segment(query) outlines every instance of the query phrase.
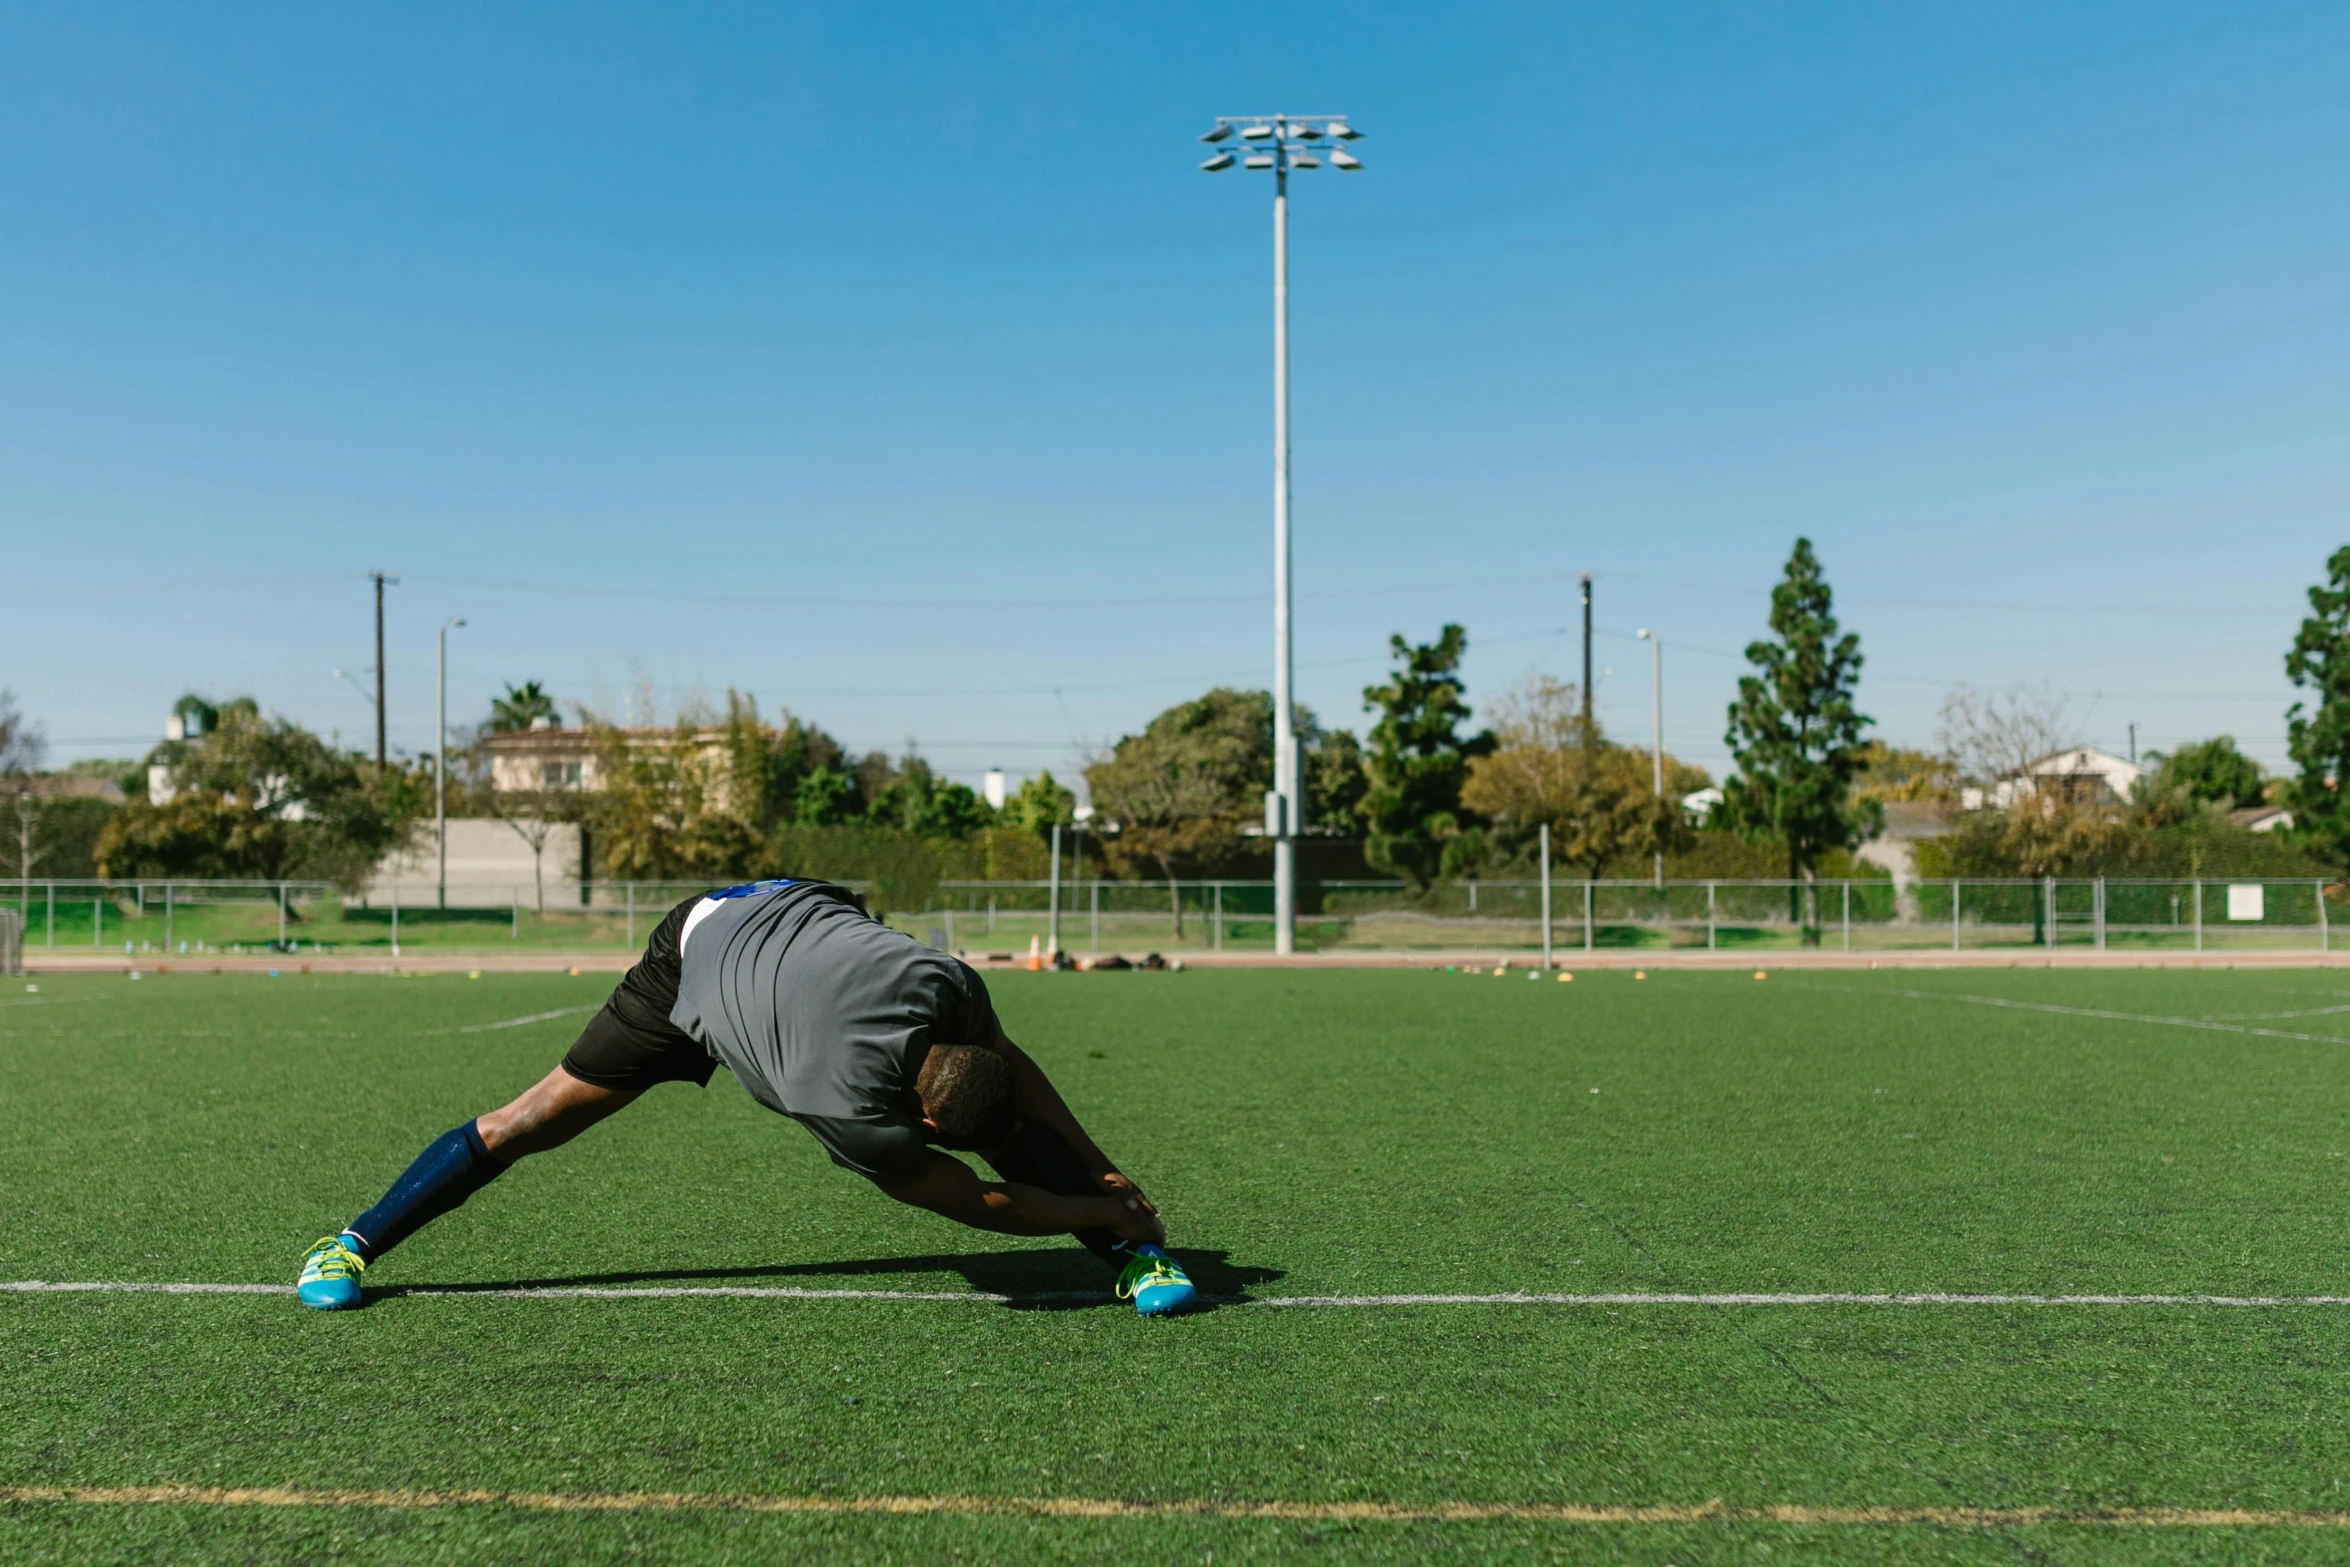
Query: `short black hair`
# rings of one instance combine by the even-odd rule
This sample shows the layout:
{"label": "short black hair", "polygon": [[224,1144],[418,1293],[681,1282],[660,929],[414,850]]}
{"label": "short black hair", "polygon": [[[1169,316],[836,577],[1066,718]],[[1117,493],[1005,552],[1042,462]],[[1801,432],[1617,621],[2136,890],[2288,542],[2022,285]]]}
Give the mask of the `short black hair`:
{"label": "short black hair", "polygon": [[1011,1069],[1003,1057],[992,1050],[970,1045],[933,1045],[919,1072],[916,1087],[925,1115],[938,1129],[938,1142],[949,1148],[982,1151],[998,1148],[1010,1137],[1014,1124]]}

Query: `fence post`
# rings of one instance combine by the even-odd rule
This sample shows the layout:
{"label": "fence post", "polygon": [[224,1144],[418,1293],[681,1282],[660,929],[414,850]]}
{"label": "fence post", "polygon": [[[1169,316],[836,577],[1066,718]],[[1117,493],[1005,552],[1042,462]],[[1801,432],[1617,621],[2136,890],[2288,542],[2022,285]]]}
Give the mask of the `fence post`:
{"label": "fence post", "polygon": [[[46,928],[45,945],[54,948],[54,924],[55,882],[51,881],[46,884]],[[2322,912],[2322,886],[2320,898]]]}
{"label": "fence post", "polygon": [[1851,949],[1851,884],[1848,878],[1843,883],[1843,949],[1848,954]]}
{"label": "fence post", "polygon": [[1588,953],[1594,949],[1593,923],[1594,919],[1594,883],[1588,877],[1585,882],[1584,901],[1583,940],[1584,949]]}
{"label": "fence post", "polygon": [[[1089,935],[1090,951],[1099,952],[1101,943],[1100,930],[1100,897],[1101,885],[1098,872],[1090,885],[1089,908]],[[1219,892],[1219,924],[1217,932],[1217,944],[1220,951],[1221,944],[1220,907],[1220,896]]]}
{"label": "fence post", "polygon": [[1538,833],[1541,882],[1541,927],[1542,967],[1546,972],[1553,967],[1552,912],[1552,890],[1548,822],[1540,824]]}
{"label": "fence post", "polygon": [[1052,825],[1050,836],[1050,878],[1048,896],[1048,909],[1047,962],[1057,959],[1061,950],[1060,935],[1060,878],[1062,827],[1057,822]]}
{"label": "fence post", "polygon": [[288,891],[285,883],[281,881],[278,890],[278,949],[282,952],[286,949],[288,914],[287,907]]}
{"label": "fence post", "polygon": [[399,932],[399,922],[400,908],[398,883],[396,879],[391,883],[391,902],[390,906],[391,926],[391,943],[392,955],[396,958],[401,955]]}
{"label": "fence post", "polygon": [[1212,943],[1213,950],[1221,952],[1222,948],[1223,930],[1222,895],[1223,883],[1219,881],[1213,884]]}
{"label": "fence post", "polygon": [[510,940],[519,941],[519,888],[510,888],[510,895],[512,902]]}
{"label": "fence post", "polygon": [[626,930],[626,947],[633,949],[634,945],[634,884],[633,880],[625,884]]}
{"label": "fence post", "polygon": [[2313,889],[2316,897],[2321,954],[2330,950],[2330,936],[2327,912],[2324,901],[2325,881],[2321,878],[2315,882]]}
{"label": "fence post", "polygon": [[2098,951],[2105,951],[2107,944],[2106,880],[2101,874],[2094,882],[2095,945]]}
{"label": "fence post", "polygon": [[163,949],[167,955],[171,952],[174,934],[174,894],[173,883],[166,881],[164,898],[166,926]]}
{"label": "fence post", "polygon": [[2199,953],[2203,950],[2203,907],[2202,882],[2200,878],[2196,878],[2193,883],[2194,945],[2194,950]]}
{"label": "fence post", "polygon": [[2054,907],[2054,877],[2043,876],[2041,891],[2044,946],[2053,951],[2057,944],[2056,933],[2056,915]]}
{"label": "fence post", "polygon": [[101,885],[93,901],[93,948],[99,947],[102,943],[103,925],[102,912],[104,901],[105,889]]}
{"label": "fence post", "polygon": [[1952,894],[1951,948],[1955,952],[1960,949],[1961,938],[1960,915],[1962,880],[1954,877],[1952,881]]}

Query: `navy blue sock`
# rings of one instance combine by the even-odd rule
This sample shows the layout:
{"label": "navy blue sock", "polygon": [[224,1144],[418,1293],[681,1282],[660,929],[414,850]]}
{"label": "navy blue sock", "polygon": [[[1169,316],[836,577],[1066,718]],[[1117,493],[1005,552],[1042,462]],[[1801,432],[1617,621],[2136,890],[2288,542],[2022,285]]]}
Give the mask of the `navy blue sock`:
{"label": "navy blue sock", "polygon": [[479,1135],[476,1123],[471,1121],[438,1137],[411,1164],[377,1203],[342,1232],[358,1243],[354,1248],[365,1261],[372,1262],[426,1223],[462,1205],[473,1194],[501,1174],[506,1167],[492,1156]]}

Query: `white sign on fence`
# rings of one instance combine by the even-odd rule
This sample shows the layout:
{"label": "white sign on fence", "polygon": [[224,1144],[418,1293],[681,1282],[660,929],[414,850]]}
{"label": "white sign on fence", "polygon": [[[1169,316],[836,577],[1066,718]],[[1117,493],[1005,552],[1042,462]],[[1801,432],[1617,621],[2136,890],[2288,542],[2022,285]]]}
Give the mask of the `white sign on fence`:
{"label": "white sign on fence", "polygon": [[2259,884],[2232,884],[2227,889],[2227,918],[2232,921],[2260,921],[2264,919],[2264,887]]}

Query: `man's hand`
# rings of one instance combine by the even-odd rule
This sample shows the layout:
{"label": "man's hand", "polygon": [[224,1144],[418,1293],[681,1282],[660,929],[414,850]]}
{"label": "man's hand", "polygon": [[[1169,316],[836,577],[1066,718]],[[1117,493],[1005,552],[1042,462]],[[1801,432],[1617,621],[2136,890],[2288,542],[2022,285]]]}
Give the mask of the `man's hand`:
{"label": "man's hand", "polygon": [[1117,1171],[1109,1171],[1096,1178],[1103,1189],[1119,1202],[1126,1221],[1112,1226],[1122,1238],[1164,1245],[1166,1238],[1164,1225],[1155,1206],[1128,1177]]}

